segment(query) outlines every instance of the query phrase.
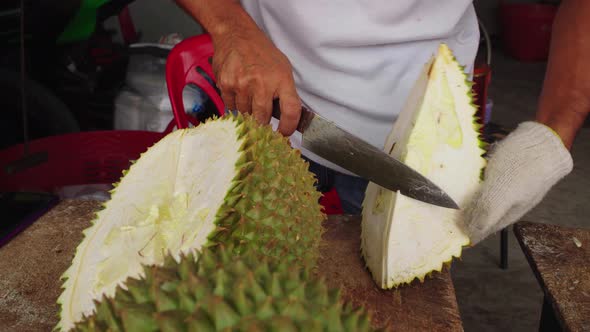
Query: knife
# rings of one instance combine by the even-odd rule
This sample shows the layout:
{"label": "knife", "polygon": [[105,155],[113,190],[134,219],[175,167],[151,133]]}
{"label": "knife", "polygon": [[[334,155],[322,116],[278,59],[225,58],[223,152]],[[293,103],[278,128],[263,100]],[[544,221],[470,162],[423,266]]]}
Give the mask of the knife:
{"label": "knife", "polygon": [[[365,179],[392,191],[399,191],[406,196],[431,204],[448,208],[459,209],[458,204],[441,189],[429,180],[410,167],[364,141],[340,128],[330,121],[302,107],[301,117],[296,130],[302,134],[302,147],[327,160]],[[280,110],[278,99],[274,99],[272,117],[280,120]]]}

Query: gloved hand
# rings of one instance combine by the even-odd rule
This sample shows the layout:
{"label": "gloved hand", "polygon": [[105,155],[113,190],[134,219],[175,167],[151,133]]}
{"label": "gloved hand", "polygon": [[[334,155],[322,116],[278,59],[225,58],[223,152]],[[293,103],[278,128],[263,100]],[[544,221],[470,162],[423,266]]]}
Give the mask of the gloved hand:
{"label": "gloved hand", "polygon": [[547,126],[536,122],[524,122],[505,138],[492,147],[489,160],[485,172],[482,187],[465,210],[466,227],[473,246],[490,235],[517,221],[539,203],[550,189],[573,169],[573,161],[569,151],[563,144],[559,136]]}

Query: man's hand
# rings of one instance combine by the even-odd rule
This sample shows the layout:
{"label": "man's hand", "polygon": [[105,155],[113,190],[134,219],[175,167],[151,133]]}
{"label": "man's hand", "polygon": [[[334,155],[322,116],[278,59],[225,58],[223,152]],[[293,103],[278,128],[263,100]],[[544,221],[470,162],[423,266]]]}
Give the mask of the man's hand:
{"label": "man's hand", "polygon": [[536,122],[524,122],[514,131],[492,148],[490,159],[486,168],[484,181],[480,190],[465,211],[467,231],[473,245],[478,243],[489,235],[517,221],[530,210],[537,205],[552,187],[572,170],[573,166],[571,155],[555,132],[548,127]]}
{"label": "man's hand", "polygon": [[278,131],[286,135],[292,134],[298,123],[301,111],[301,104],[295,88],[292,73],[292,68],[288,60],[257,27],[249,22],[236,21],[231,23],[227,31],[219,35],[213,36],[214,47],[216,51],[213,60],[213,67],[223,99],[228,108],[253,114],[260,123],[269,123],[272,111],[272,101],[277,98],[280,100],[281,112],[281,118]]}
{"label": "man's hand", "polygon": [[251,114],[261,123],[269,123],[271,117],[273,100],[279,99],[281,111],[281,116],[278,129],[283,135],[290,136],[296,129],[301,113],[301,102],[297,93],[293,77],[291,64],[285,55],[279,50],[274,45],[236,1],[230,0],[209,1],[205,0],[176,0],[185,10],[199,21],[211,35],[215,51],[212,64],[216,80],[221,92],[221,96],[228,109]]}

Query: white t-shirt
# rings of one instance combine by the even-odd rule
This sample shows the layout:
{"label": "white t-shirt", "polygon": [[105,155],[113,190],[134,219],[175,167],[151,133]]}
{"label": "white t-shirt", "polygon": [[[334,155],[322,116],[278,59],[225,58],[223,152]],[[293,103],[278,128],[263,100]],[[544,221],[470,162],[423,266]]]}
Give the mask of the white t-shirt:
{"label": "white t-shirt", "polygon": [[[473,65],[479,42],[479,32],[477,20],[471,0],[367,0],[363,1],[309,0],[282,1],[274,0],[240,0],[244,8],[273,42],[289,59],[293,67],[297,90],[305,106],[374,146],[382,148],[397,116],[406,101],[407,96],[424,64],[433,56],[442,41],[447,44],[468,73],[472,71]],[[313,160],[342,172],[346,171],[302,149],[302,153]],[[297,132],[290,138],[293,147],[300,148],[301,136]]]}

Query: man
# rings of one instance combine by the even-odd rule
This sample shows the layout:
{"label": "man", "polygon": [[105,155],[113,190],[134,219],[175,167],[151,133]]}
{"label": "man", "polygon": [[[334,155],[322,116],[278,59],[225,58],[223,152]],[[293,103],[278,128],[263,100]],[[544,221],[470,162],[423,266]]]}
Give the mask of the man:
{"label": "man", "polygon": [[[275,0],[176,0],[181,7],[194,18],[211,34],[215,49],[213,65],[218,84],[227,107],[252,114],[262,123],[269,123],[273,99],[279,99],[282,113],[277,129],[296,144],[298,137],[294,133],[302,104],[370,143],[381,148],[421,68],[434,53],[439,43],[446,42],[466,69],[471,72],[479,41],[479,33],[474,8],[469,0],[332,1],[322,0],[279,1]],[[551,53],[546,76],[535,119],[522,124],[494,148],[486,170],[483,187],[470,206],[466,207],[467,227],[474,244],[516,221],[541,201],[549,189],[572,170],[573,164],[569,151],[576,135],[590,109],[590,39],[586,36],[590,28],[590,0],[564,0],[554,23]],[[366,182],[306,151],[302,153],[314,161],[311,168],[326,167],[317,174],[332,170],[336,189],[345,202],[348,212],[359,212]]]}

